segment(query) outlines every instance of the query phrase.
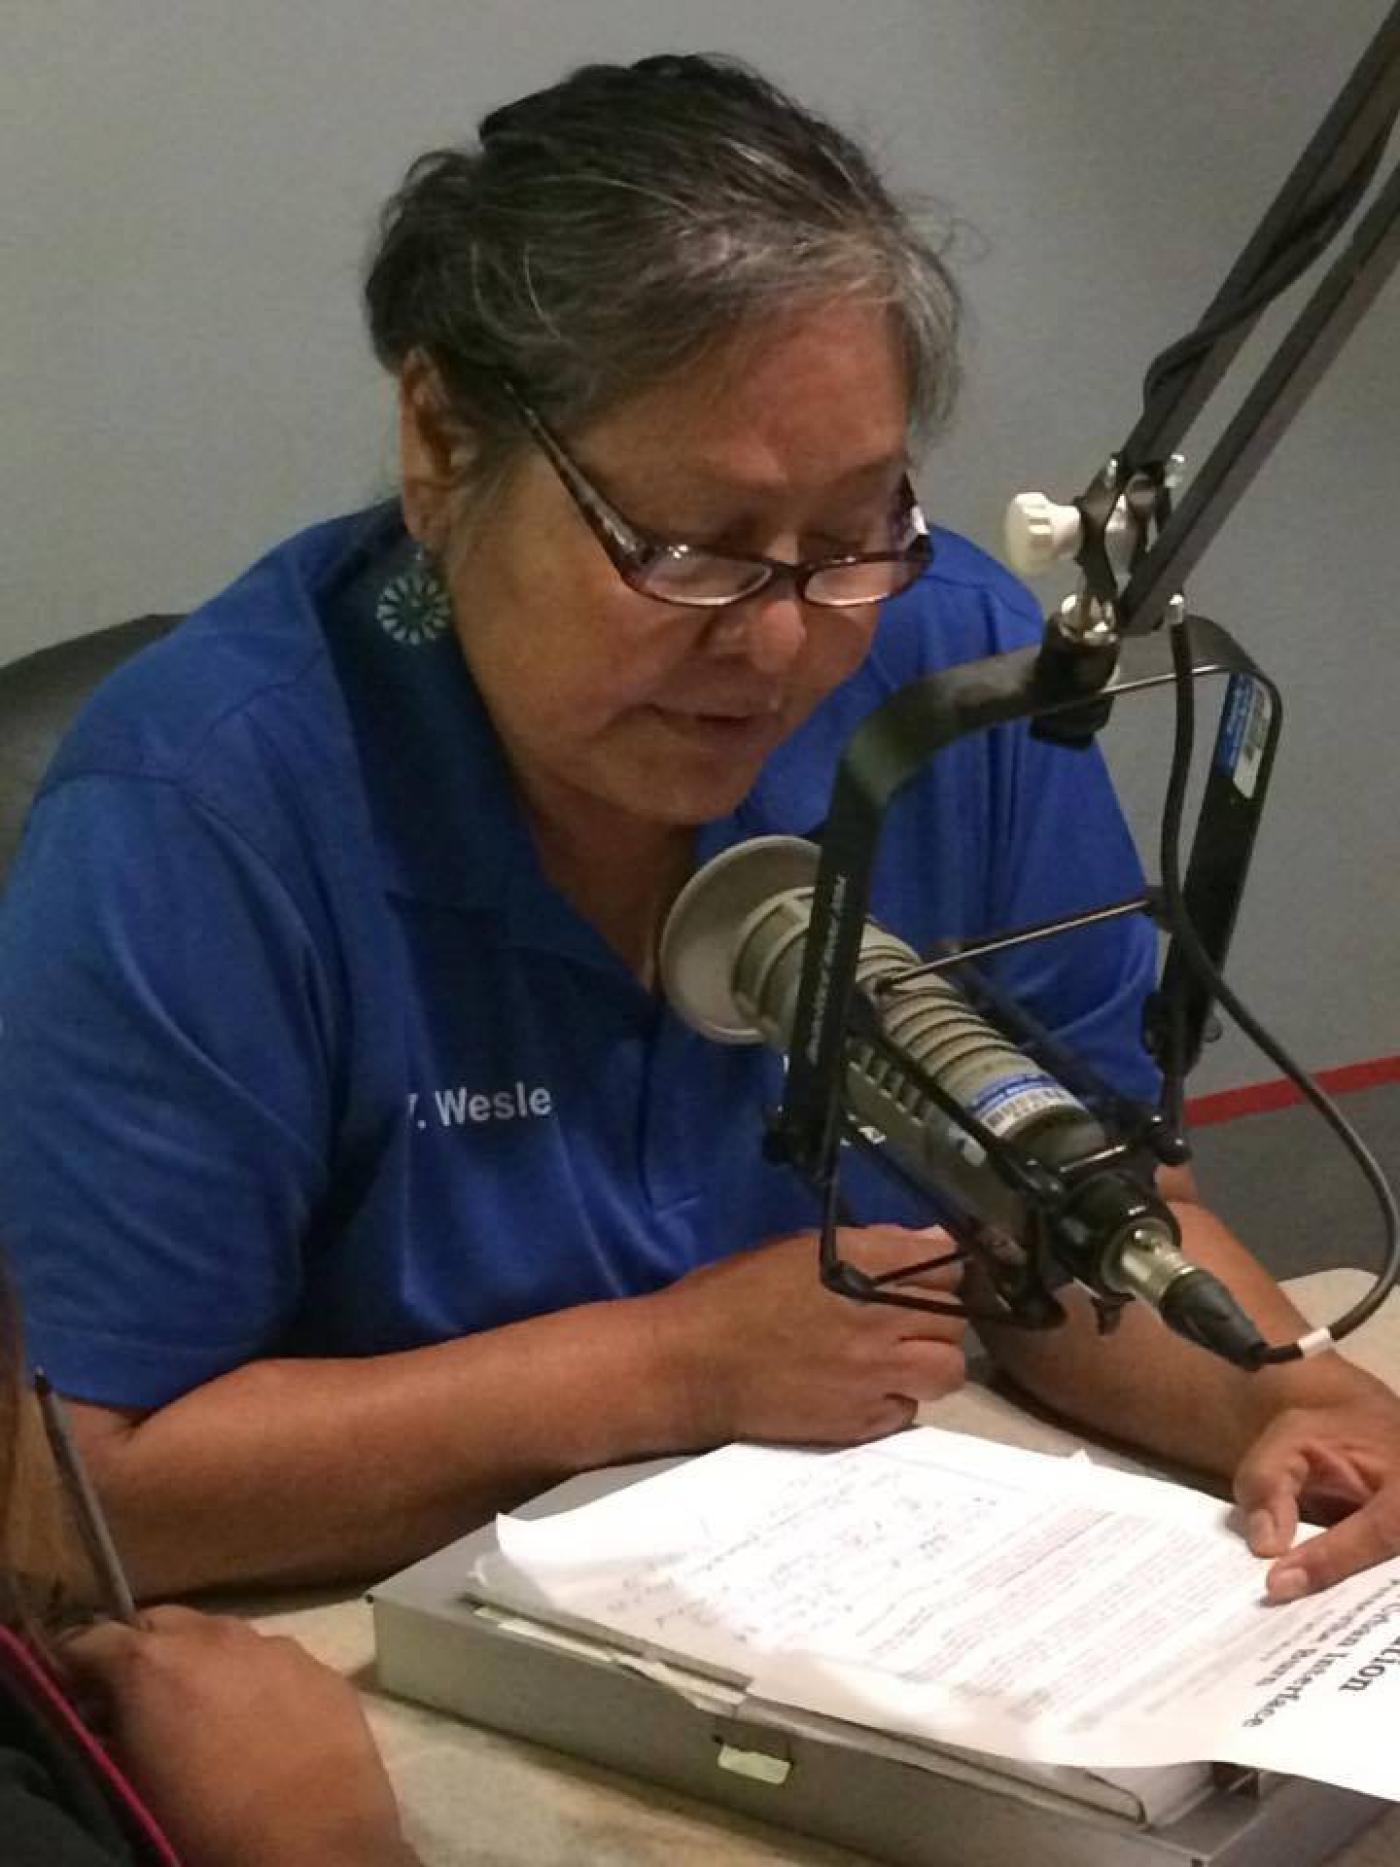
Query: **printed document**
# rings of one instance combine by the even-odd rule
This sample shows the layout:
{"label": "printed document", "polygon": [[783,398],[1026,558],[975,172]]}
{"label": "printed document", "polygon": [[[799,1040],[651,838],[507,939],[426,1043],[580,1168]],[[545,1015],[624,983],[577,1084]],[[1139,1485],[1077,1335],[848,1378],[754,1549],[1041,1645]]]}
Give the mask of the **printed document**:
{"label": "printed document", "polygon": [[1250,1554],[1225,1504],[1180,1486],[924,1427],[873,1444],[832,1453],[734,1445],[611,1493],[579,1509],[539,1519],[498,1518],[499,1548],[522,1600],[536,1610],[588,1623],[655,1657],[677,1659],[743,1685],[748,1699],[795,1707],[884,1731],[1034,1763],[1108,1769],[1213,1760],[1308,1776],[1400,1801],[1400,1557],[1301,1602],[1267,1605],[1262,1592],[1267,1562]]}

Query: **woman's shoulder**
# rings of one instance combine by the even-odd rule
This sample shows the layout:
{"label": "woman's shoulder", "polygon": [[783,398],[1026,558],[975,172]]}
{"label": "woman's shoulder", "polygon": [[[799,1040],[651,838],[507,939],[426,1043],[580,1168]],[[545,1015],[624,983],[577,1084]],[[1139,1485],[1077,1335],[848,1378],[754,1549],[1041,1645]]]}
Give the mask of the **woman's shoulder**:
{"label": "woman's shoulder", "polygon": [[330,649],[343,581],[386,530],[384,511],[379,508],[313,528],[277,546],[222,592],[109,676],[92,694],[61,744],[38,790],[17,865],[35,884],[72,865],[76,848],[86,860],[142,867],[157,848],[165,871],[232,874],[291,899],[320,926],[330,864],[338,875],[369,873],[375,862],[375,845],[358,742]]}
{"label": "woman's shoulder", "polygon": [[359,559],[384,530],[385,508],[376,508],[309,527],[268,551],[231,584],[117,669],[94,691],[77,717],[46,778],[45,787],[83,773],[129,774],[179,782],[196,776],[203,762],[237,756],[252,721],[265,733],[286,741],[289,754],[318,747],[341,727],[326,642],[325,615],[348,561]]}
{"label": "woman's shoulder", "polygon": [[928,570],[911,589],[889,602],[883,611],[870,664],[872,673],[892,687],[934,670],[1025,646],[1038,639],[1043,619],[1035,597],[1008,569],[967,537],[939,527],[934,532],[934,558]]}
{"label": "woman's shoulder", "polygon": [[195,801],[244,812],[282,808],[286,799],[332,807],[355,779],[353,741],[327,645],[326,617],[348,564],[360,559],[385,532],[386,509],[377,508],[313,526],[271,549],[229,586],[113,672],[90,696],[61,744],[40,788],[40,798],[80,778],[154,782],[182,788]]}

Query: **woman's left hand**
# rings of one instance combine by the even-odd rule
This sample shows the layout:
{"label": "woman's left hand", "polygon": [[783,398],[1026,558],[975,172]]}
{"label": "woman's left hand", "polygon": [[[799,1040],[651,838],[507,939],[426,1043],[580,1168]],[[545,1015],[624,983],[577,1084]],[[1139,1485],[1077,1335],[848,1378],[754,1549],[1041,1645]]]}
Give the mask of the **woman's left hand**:
{"label": "woman's left hand", "polygon": [[[1400,1397],[1369,1383],[1365,1392],[1319,1405],[1288,1408],[1276,1415],[1241,1459],[1234,1478],[1234,1497],[1244,1515],[1248,1545],[1258,1556],[1277,1556],[1265,1582],[1270,1599],[1283,1601],[1309,1594],[1400,1553]],[[1292,1547],[1302,1515],[1339,1520],[1329,1530]]]}

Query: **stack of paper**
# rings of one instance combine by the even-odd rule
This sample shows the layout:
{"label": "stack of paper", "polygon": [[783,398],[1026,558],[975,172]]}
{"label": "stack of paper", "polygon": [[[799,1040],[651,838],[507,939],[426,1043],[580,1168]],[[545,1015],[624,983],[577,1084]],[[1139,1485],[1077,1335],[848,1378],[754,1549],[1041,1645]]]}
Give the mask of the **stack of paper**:
{"label": "stack of paper", "polygon": [[499,1556],[521,1609],[596,1629],[660,1659],[676,1660],[741,1684],[747,1697],[922,1740],[1042,1764],[1125,1770],[1211,1759],[1315,1778],[1400,1800],[1400,1558],[1300,1603],[1265,1604],[1262,1560],[1249,1555],[1223,1504],[1181,1487],[922,1427],[869,1446],[827,1453],[743,1446],[726,1448],[557,1516],[498,1519]]}

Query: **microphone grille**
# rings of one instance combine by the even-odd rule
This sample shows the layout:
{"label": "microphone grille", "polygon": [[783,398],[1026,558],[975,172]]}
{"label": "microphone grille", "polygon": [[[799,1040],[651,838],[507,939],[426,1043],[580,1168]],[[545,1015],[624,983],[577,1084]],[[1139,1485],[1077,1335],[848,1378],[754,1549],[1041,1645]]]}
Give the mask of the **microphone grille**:
{"label": "microphone grille", "polygon": [[814,885],[820,858],[817,846],[804,838],[768,835],[737,844],[711,860],[692,876],[674,903],[663,930],[659,958],[661,985],[669,1004],[691,1027],[715,1041],[734,1044],[762,1042],[763,1034],[734,993],[735,973],[745,927],[751,916],[777,896]]}

